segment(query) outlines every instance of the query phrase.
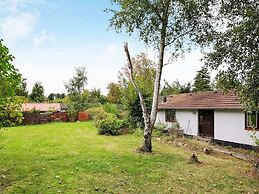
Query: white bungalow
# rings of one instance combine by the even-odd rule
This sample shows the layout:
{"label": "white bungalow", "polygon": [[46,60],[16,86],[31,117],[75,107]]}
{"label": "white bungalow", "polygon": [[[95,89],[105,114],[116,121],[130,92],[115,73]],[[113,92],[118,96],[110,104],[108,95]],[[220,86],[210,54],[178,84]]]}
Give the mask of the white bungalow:
{"label": "white bungalow", "polygon": [[205,92],[182,94],[163,97],[158,107],[159,111],[157,117],[156,122],[170,123],[176,121],[178,121],[181,127],[186,135],[208,137],[212,139],[216,142],[234,146],[248,146],[254,145],[254,142],[250,135],[251,133],[251,126],[256,126],[256,134],[259,138],[259,113],[254,113],[250,114],[244,112],[237,96],[232,92],[225,94],[221,92],[214,91],[212,92]]}

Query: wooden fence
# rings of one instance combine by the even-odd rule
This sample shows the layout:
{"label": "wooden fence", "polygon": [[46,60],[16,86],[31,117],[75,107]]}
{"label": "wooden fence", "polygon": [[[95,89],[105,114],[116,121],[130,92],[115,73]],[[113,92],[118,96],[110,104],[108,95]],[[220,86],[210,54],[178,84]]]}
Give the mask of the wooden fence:
{"label": "wooden fence", "polygon": [[[23,123],[25,125],[30,125],[46,123],[53,122],[68,122],[69,120],[68,114],[65,112],[54,112],[50,113],[46,112],[43,113],[39,112],[24,112],[23,115],[24,118]],[[87,112],[79,112],[77,116],[74,121],[86,121],[90,119],[91,119],[90,114]]]}

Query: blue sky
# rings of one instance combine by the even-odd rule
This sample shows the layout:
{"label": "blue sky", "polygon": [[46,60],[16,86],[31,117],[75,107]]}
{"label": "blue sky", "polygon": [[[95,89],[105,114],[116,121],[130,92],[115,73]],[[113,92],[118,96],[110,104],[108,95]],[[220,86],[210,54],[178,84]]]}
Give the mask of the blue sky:
{"label": "blue sky", "polygon": [[[110,0],[8,0],[0,0],[0,37],[4,39],[11,52],[16,57],[14,64],[27,80],[29,90],[36,81],[41,81],[44,86],[46,95],[52,92],[65,92],[64,82],[73,76],[75,66],[85,66],[88,73],[88,89],[96,88],[100,88],[105,95],[107,84],[117,80],[118,72],[125,63],[126,59],[123,50],[123,43],[127,41],[133,56],[141,52],[148,52],[150,59],[156,59],[156,53],[150,48],[145,47],[136,37],[130,37],[125,34],[117,34],[111,29],[108,30],[110,14],[105,13],[103,9],[111,7]],[[163,78],[171,82],[177,79],[181,82],[191,81],[194,77],[196,72],[203,65],[199,60],[201,56],[199,51],[194,51],[187,55],[184,60],[179,60],[173,64],[167,65],[164,69]]]}

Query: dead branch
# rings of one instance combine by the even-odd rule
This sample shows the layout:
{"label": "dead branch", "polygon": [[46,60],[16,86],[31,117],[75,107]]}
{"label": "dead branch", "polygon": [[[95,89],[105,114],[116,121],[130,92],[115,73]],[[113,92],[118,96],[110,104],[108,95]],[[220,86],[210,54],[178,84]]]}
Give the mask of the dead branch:
{"label": "dead branch", "polygon": [[146,123],[149,123],[149,115],[145,104],[144,99],[135,81],[134,74],[133,70],[134,72],[133,66],[130,55],[128,47],[128,43],[124,43],[124,50],[126,54],[128,62],[128,66],[130,77],[131,83],[132,81],[133,86],[139,97],[141,106],[143,113],[144,120],[148,122],[144,122]]}

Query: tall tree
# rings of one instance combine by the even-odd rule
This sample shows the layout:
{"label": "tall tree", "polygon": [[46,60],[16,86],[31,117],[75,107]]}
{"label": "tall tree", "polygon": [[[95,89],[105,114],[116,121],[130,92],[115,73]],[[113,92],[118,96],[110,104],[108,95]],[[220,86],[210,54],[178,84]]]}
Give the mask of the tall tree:
{"label": "tall tree", "polygon": [[194,79],[193,89],[193,93],[194,92],[211,91],[212,89],[211,81],[210,79],[210,75],[208,69],[206,67],[202,67],[201,70],[197,71],[197,73]]}
{"label": "tall tree", "polygon": [[110,83],[107,88],[108,90],[107,99],[110,103],[114,103],[117,104],[121,103],[121,95],[122,89],[119,84],[115,83]]}
{"label": "tall tree", "polygon": [[165,82],[160,94],[161,95],[163,96],[175,94],[188,93],[192,92],[191,91],[191,84],[192,83],[188,82],[182,85],[180,83],[178,80],[175,81],[171,84],[169,84],[165,79],[164,82]]}
{"label": "tall tree", "polygon": [[18,96],[26,97],[27,98],[28,96],[28,92],[27,87],[26,78],[22,78],[22,80],[20,84],[19,83],[18,87],[15,92],[15,95]]}
{"label": "tall tree", "polygon": [[223,19],[224,29],[216,29],[217,33],[213,42],[213,48],[211,52],[207,54],[206,59],[205,57],[208,66],[218,71],[218,76],[219,86],[225,90],[235,90],[239,95],[245,109],[249,111],[259,111],[259,37],[259,0],[234,0],[236,1],[228,0],[224,0],[219,3],[219,9],[217,17]]}
{"label": "tall tree", "polygon": [[[119,6],[118,10],[111,10],[114,15],[111,20],[111,25],[117,30],[125,29],[127,33],[131,34],[134,32],[138,32],[138,37],[148,45],[153,46],[158,52],[158,57],[154,87],[151,113],[149,114],[143,97],[134,78],[134,70],[127,44],[124,46],[128,61],[128,66],[132,83],[140,99],[145,126],[144,131],[144,142],[141,148],[142,151],[147,152],[152,152],[152,142],[151,144],[152,131],[156,118],[158,106],[158,98],[160,87],[160,83],[164,61],[165,50],[171,48],[172,56],[176,57],[185,50],[186,46],[193,41],[197,41],[202,35],[206,33],[205,27],[209,28],[206,18],[209,13],[208,8],[210,5],[207,0],[203,0],[199,1],[193,0],[184,1],[180,0],[145,0],[141,1],[137,0],[111,0]],[[199,34],[199,38],[195,36]]]}
{"label": "tall tree", "polygon": [[4,44],[2,38],[0,41],[0,86],[0,101],[1,99],[1,98],[5,98],[11,96],[13,96],[18,87],[21,83],[21,75],[17,69],[16,69],[12,63],[14,58],[9,52],[9,50]]}
{"label": "tall tree", "polygon": [[[17,69],[16,69],[12,63],[14,58],[9,52],[9,49],[4,45],[3,40],[0,40],[0,93],[0,128],[6,126],[6,122],[13,123],[16,118],[10,117],[8,116],[17,116],[18,110],[21,110],[21,105],[14,98],[15,93],[18,87],[21,83],[21,75]],[[20,115],[19,119],[23,117]]]}
{"label": "tall tree", "polygon": [[50,93],[48,96],[48,100],[51,101],[55,100],[56,95],[54,93]]}
{"label": "tall tree", "polygon": [[44,102],[45,99],[44,94],[44,88],[41,83],[42,82],[36,82],[33,87],[32,90],[32,91],[29,97],[31,101],[36,102]]}
{"label": "tall tree", "polygon": [[72,79],[69,80],[68,83],[65,84],[65,88],[66,88],[68,93],[71,94],[75,93],[76,94],[81,94],[85,88],[85,87],[87,84],[87,75],[86,68],[84,67],[79,67],[75,68],[75,74]]}

